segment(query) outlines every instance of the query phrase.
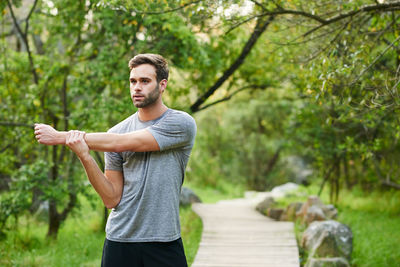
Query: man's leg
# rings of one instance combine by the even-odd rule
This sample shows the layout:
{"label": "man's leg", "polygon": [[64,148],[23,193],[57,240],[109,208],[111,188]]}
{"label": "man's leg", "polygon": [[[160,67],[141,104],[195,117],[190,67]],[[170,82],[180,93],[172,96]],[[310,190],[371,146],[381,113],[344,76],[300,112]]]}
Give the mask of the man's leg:
{"label": "man's leg", "polygon": [[101,267],[131,267],[133,266],[142,267],[143,265],[141,258],[140,248],[137,243],[127,243],[111,241],[106,239],[104,243],[102,259]]}
{"label": "man's leg", "polygon": [[179,239],[171,242],[150,242],[141,244],[143,261],[145,267],[187,267],[187,263],[182,241],[179,237]]}

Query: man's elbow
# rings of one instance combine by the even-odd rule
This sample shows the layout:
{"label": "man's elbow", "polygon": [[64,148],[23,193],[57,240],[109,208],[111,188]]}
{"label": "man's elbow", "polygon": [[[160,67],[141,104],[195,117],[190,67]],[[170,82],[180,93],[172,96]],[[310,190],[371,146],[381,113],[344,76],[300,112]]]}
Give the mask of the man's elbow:
{"label": "man's elbow", "polygon": [[127,151],[138,152],[142,152],[159,151],[159,148],[145,144],[114,144],[110,149],[113,151],[111,152],[115,152],[119,153]]}
{"label": "man's elbow", "polygon": [[119,202],[120,202],[120,198],[117,199],[116,197],[115,199],[107,200],[108,201],[103,201],[104,204],[107,209],[112,209],[118,206]]}
{"label": "man's elbow", "polygon": [[115,152],[120,153],[125,151],[123,146],[118,144],[117,144],[109,149],[112,150],[112,152]]}
{"label": "man's elbow", "polygon": [[116,142],[115,143],[111,145],[110,150],[112,150],[112,152],[116,152],[119,153],[131,150],[131,147],[128,145],[122,143]]}
{"label": "man's elbow", "polygon": [[138,140],[116,140],[110,144],[110,150],[113,150],[110,152],[115,152],[119,153],[127,151],[130,151],[139,152],[138,149],[141,145],[139,141],[138,143]]}
{"label": "man's elbow", "polygon": [[117,205],[118,204],[104,203],[106,208],[108,209],[112,209],[116,207]]}

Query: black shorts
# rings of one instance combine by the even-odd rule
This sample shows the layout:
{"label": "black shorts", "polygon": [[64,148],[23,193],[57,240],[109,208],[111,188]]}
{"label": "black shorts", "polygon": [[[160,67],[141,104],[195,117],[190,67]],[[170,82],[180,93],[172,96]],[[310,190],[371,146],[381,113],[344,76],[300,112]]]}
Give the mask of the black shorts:
{"label": "black shorts", "polygon": [[117,242],[106,239],[104,243],[101,267],[169,267],[167,266],[175,267],[187,267],[187,263],[181,238],[171,242],[135,242],[131,243],[127,242]]}

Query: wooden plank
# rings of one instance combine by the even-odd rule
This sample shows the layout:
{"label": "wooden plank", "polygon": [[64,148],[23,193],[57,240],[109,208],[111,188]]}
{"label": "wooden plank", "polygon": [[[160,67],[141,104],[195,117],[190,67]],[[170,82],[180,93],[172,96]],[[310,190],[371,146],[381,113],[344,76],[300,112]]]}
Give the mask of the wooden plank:
{"label": "wooden plank", "polygon": [[299,255],[296,241],[294,233],[294,225],[290,222],[277,222],[258,213],[254,208],[261,198],[255,199],[254,195],[252,197],[219,202],[215,204],[193,204],[193,210],[202,218],[203,224],[203,232],[200,246],[192,267],[266,267],[270,266],[295,267],[299,267]]}

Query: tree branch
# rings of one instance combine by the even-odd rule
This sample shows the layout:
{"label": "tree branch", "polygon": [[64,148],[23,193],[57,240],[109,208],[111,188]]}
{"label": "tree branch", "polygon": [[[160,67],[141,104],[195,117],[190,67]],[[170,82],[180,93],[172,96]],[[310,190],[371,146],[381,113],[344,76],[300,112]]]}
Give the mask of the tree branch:
{"label": "tree branch", "polygon": [[228,34],[235,29],[244,24],[254,19],[255,18],[260,17],[260,15],[254,15],[256,16],[252,16],[244,20],[237,23],[231,27],[230,27],[228,31],[225,32],[225,35]]}
{"label": "tree branch", "polygon": [[301,16],[315,20],[321,24],[317,26],[304,34],[306,36],[312,33],[325,26],[336,22],[349,17],[352,17],[360,13],[364,13],[378,11],[389,11],[398,10],[400,7],[400,1],[395,1],[397,2],[393,2],[371,5],[366,5],[362,6],[358,9],[353,10],[346,13],[340,14],[327,19],[325,19],[320,16],[309,13],[304,11],[284,9],[280,7],[276,10],[264,12],[257,16],[268,16],[287,15],[289,14]]}
{"label": "tree branch", "polygon": [[208,108],[215,105],[229,100],[235,95],[242,91],[250,89],[266,89],[267,87],[267,85],[247,85],[249,86],[245,86],[235,91],[229,95],[225,97],[211,103],[203,106],[197,110],[200,111]]}
{"label": "tree branch", "polygon": [[134,13],[149,15],[156,15],[168,13],[174,12],[184,8],[188,6],[202,2],[204,0],[196,0],[198,1],[193,1],[185,4],[176,8],[169,9],[161,11],[144,11],[133,9],[130,11],[136,12]]}
{"label": "tree branch", "polygon": [[327,50],[328,50],[328,48],[332,46],[341,35],[341,34],[345,29],[349,23],[348,21],[347,24],[346,22],[340,30],[339,28],[339,31],[328,43],[325,47],[323,47],[314,53],[309,58],[304,61],[307,62],[308,62],[314,59],[319,55]]}
{"label": "tree branch", "polygon": [[381,180],[381,183],[386,186],[392,187],[400,190],[400,184],[395,183],[390,181],[391,180]]}
{"label": "tree branch", "polygon": [[[9,0],[7,0],[7,4],[14,24],[18,32],[21,36],[24,43],[26,47],[30,64],[31,71],[34,79],[35,84],[39,85],[39,78],[34,66],[33,58],[30,50],[29,43],[27,38],[28,26],[28,20],[26,20],[25,34],[24,31],[23,33],[16,18],[11,4]],[[33,7],[30,12],[27,19],[31,16],[31,14],[37,3],[37,0],[35,0]]]}
{"label": "tree branch", "polygon": [[267,9],[260,3],[254,0],[251,0],[251,2],[252,2],[256,5],[260,7],[262,10],[266,11]]}
{"label": "tree branch", "polygon": [[14,25],[17,29],[17,30],[21,35],[21,36],[25,37],[25,35],[22,31],[19,25],[19,23],[18,23],[13,10],[11,5],[10,0],[5,0],[7,1],[7,5],[10,11],[10,12]]}
{"label": "tree branch", "polygon": [[308,13],[303,11],[284,9],[279,8],[278,10],[264,12],[263,15],[268,16],[272,16],[288,14],[298,15],[310,18],[321,23],[321,24],[326,25],[336,22],[345,18],[354,16],[359,13],[366,12],[380,11],[384,10],[389,11],[400,8],[400,0],[395,2],[385,3],[373,5],[366,5],[362,6],[358,9],[353,10],[346,13],[340,14],[327,19],[325,19],[319,16]]}
{"label": "tree branch", "polygon": [[319,22],[322,24],[326,24],[328,21],[316,15],[311,14],[303,11],[294,10],[282,9],[278,9],[280,10],[268,11],[263,13],[259,16],[269,16],[286,15],[290,14],[303,16],[304,17],[310,18]]}
{"label": "tree branch", "polygon": [[395,183],[390,181],[390,177],[388,176],[387,175],[386,180],[383,176],[381,169],[380,169],[378,160],[377,159],[375,155],[372,159],[375,169],[377,175],[382,185],[384,185],[392,187],[398,189],[400,189],[400,184]]}
{"label": "tree branch", "polygon": [[[63,109],[64,130],[64,131],[68,131],[69,125],[69,117],[70,113],[68,109],[67,89],[68,85],[67,82],[69,74],[69,70],[68,67],[65,71],[65,73],[63,81],[63,85],[61,89],[61,98]],[[66,151],[66,146],[62,146],[61,151],[59,157],[59,162],[61,162],[65,155]]]}
{"label": "tree branch", "polygon": [[0,153],[2,153],[8,149],[10,146],[11,148],[11,144],[7,144],[7,145],[0,149]]}
{"label": "tree branch", "polygon": [[25,20],[25,35],[27,35],[29,26],[29,20],[34,10],[35,9],[38,2],[38,0],[35,0],[33,5],[29,13],[28,14],[27,18]]}
{"label": "tree branch", "polygon": [[369,65],[364,69],[361,72],[350,84],[349,86],[353,86],[370,68],[374,65],[375,65],[378,60],[391,48],[392,48],[395,43],[400,40],[400,36],[398,36],[395,40],[386,47],[384,51],[383,51],[374,59],[370,65]]}
{"label": "tree branch", "polygon": [[6,126],[21,127],[25,127],[32,128],[33,130],[34,126],[35,125],[23,123],[13,122],[0,122],[0,126]]}
{"label": "tree branch", "polygon": [[266,29],[271,22],[273,21],[274,17],[269,17],[265,22],[261,19],[258,20],[252,34],[243,48],[241,53],[239,56],[232,64],[214,84],[214,85],[209,88],[202,96],[198,98],[194,104],[189,108],[193,113],[199,111],[200,107],[219,87],[239,68],[243,63],[245,59],[261,35]]}

